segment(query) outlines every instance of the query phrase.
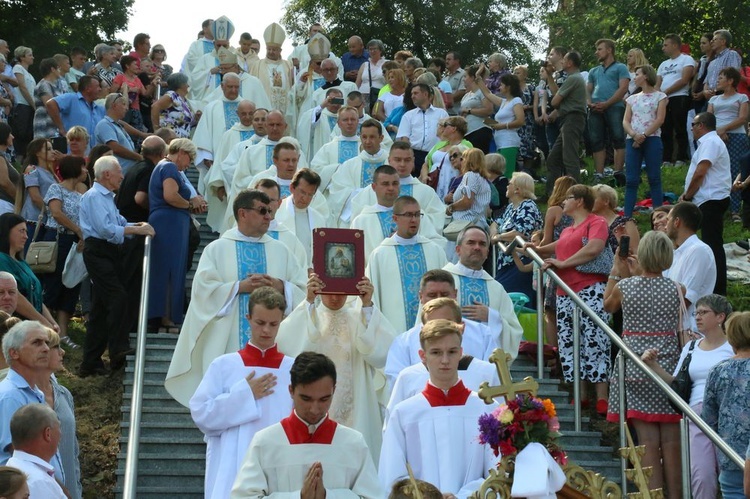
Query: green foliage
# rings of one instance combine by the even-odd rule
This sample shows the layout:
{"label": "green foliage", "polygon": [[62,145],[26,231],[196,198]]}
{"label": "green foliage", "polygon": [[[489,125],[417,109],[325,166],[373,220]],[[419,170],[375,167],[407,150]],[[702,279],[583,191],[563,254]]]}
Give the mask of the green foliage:
{"label": "green foliage", "polygon": [[750,46],[750,35],[745,28],[745,21],[750,15],[750,3],[733,0],[680,0],[562,0],[556,11],[548,14],[544,20],[550,29],[550,45],[561,45],[582,52],[585,67],[596,63],[593,53],[595,41],[600,38],[611,38],[618,43],[617,59],[624,61],[626,52],[632,48],[641,48],[655,68],[664,58],[661,48],[663,36],[673,32],[678,34],[692,47],[694,56],[699,55],[698,44],[701,34],[719,29],[729,29],[735,38],[733,45],[747,50]]}
{"label": "green foliage", "polygon": [[410,50],[425,61],[431,57],[444,56],[449,50],[459,50],[465,65],[501,50],[516,63],[530,62],[532,52],[544,49],[538,42],[539,37],[531,33],[530,27],[538,21],[538,5],[528,0],[437,0],[427,4],[418,0],[372,0],[366,1],[344,0],[290,0],[282,22],[297,41],[305,39],[309,26],[314,22],[322,22],[332,42],[332,50],[339,54],[347,51],[346,42],[350,36],[357,34],[366,42],[374,38],[382,40],[386,47],[386,58],[401,49]]}
{"label": "green foliage", "polygon": [[0,36],[10,44],[11,50],[20,45],[32,47],[37,62],[58,53],[68,53],[72,47],[77,46],[90,50],[99,42],[112,39],[115,32],[124,29],[127,25],[133,0],[59,0],[52,2],[41,0],[2,0],[0,4]]}

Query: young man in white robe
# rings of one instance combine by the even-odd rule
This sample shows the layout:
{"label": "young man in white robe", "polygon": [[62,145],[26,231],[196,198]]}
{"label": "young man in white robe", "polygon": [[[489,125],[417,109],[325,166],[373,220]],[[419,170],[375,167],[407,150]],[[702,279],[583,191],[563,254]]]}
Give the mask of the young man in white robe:
{"label": "young man in white robe", "polygon": [[211,52],[214,48],[213,43],[213,36],[211,26],[213,22],[213,19],[205,19],[202,24],[202,35],[196,40],[191,43],[190,47],[181,64],[181,72],[188,74],[191,72],[200,57]]}
{"label": "young man in white robe", "polygon": [[259,79],[271,103],[270,109],[280,110],[285,116],[289,104],[288,95],[293,85],[292,64],[281,58],[282,45],[286,37],[283,27],[276,23],[271,23],[264,32],[264,39],[266,46],[266,57],[252,62],[247,72]]}
{"label": "young man in white robe", "polygon": [[438,319],[426,323],[420,334],[420,356],[430,374],[430,379],[422,392],[396,405],[391,413],[384,431],[379,470],[381,485],[388,491],[396,481],[408,476],[406,464],[410,464],[416,478],[432,483],[447,497],[466,498],[478,489],[490,470],[496,467],[498,460],[490,447],[480,444],[477,437],[477,422],[480,416],[495,409],[497,404],[485,404],[476,393],[466,388],[458,375],[458,365],[462,356],[462,335],[459,325],[448,320]]}
{"label": "young man in white robe", "polygon": [[[312,242],[312,234],[314,229],[327,226],[328,218],[311,206],[313,200],[318,192],[321,180],[319,175],[309,168],[304,168],[296,171],[289,186],[290,194],[281,203],[275,218],[278,222],[287,226],[303,244],[307,254],[307,268],[311,268],[313,251]],[[324,199],[320,195],[318,199]]]}
{"label": "young man in white robe", "polygon": [[373,286],[365,276],[357,285],[357,289],[361,294],[359,298],[342,295],[325,294],[325,285],[318,275],[313,273],[308,279],[307,298],[281,325],[278,338],[281,348],[295,354],[310,350],[327,355],[334,361],[339,377],[337,387],[329,413],[333,419],[362,433],[373,457],[374,463],[378,461],[382,439],[382,423],[380,403],[384,394],[385,380],[382,371],[390,344],[396,334],[391,325],[372,302]]}
{"label": "young man in white robe", "polygon": [[[372,186],[377,198],[377,202],[374,206],[365,207],[359,215],[352,221],[351,228],[363,230],[365,234],[365,254],[366,260],[373,250],[381,244],[383,240],[392,236],[396,229],[394,213],[394,207],[397,200],[400,185],[397,171],[388,165],[383,165],[376,169]],[[431,224],[427,223],[420,223],[418,234],[427,238],[439,246],[444,247],[447,242],[445,238],[436,233]]]}
{"label": "young man in white robe", "polygon": [[296,136],[300,142],[302,149],[308,153],[308,161],[311,161],[320,148],[331,141],[331,131],[336,126],[338,119],[338,113],[344,102],[342,92],[337,88],[331,88],[326,91],[326,97],[321,105],[313,108],[301,114],[296,127]]}
{"label": "young man in white robe", "polygon": [[244,32],[240,35],[239,46],[232,49],[237,56],[238,62],[243,71],[248,71],[251,62],[259,60],[258,51],[255,47],[259,48],[259,41],[252,38],[251,33]]}
{"label": "young man in white robe", "polygon": [[[498,334],[502,339],[504,332],[494,333],[486,325],[461,317],[461,310],[456,300],[456,290],[453,276],[447,271],[440,269],[435,269],[427,272],[422,276],[420,283],[419,299],[421,307],[419,311],[419,318],[416,325],[396,337],[390,348],[385,368],[385,373],[391,388],[394,384],[396,379],[405,368],[421,362],[419,354],[420,347],[419,336],[424,320],[439,318],[447,318],[461,324],[463,328],[463,337],[462,344],[465,354],[486,361],[494,350],[499,346],[497,339]],[[424,311],[427,307],[429,314],[425,316]]]}
{"label": "young man in white robe", "polygon": [[205,194],[205,184],[208,171],[213,165],[215,152],[218,150],[223,134],[239,121],[237,109],[241,100],[239,96],[239,77],[234,73],[228,73],[224,75],[221,85],[222,98],[207,105],[199,122],[192,140],[198,149],[198,153],[195,162],[200,174],[198,185],[198,193]]}
{"label": "young man in white robe", "polygon": [[194,422],[204,434],[207,445],[206,454],[205,499],[222,499],[228,497],[245,454],[255,433],[262,429],[278,422],[289,414],[293,405],[284,388],[290,383],[290,372],[294,359],[283,354],[276,346],[276,336],[286,308],[285,297],[271,287],[261,287],[251,293],[247,318],[250,324],[250,339],[239,351],[223,355],[212,361],[190,402],[190,410]]}
{"label": "young man in white robe", "polygon": [[385,494],[380,485],[372,458],[364,439],[360,433],[332,420],[328,414],[334,395],[337,377],[335,364],[323,354],[303,351],[296,359],[292,367],[289,389],[294,408],[291,414],[280,422],[258,432],[253,439],[233,486],[231,499],[243,499],[251,497],[297,497],[301,499],[342,498],[383,499]]}
{"label": "young man in white robe", "polygon": [[[374,119],[370,115],[366,113],[362,93],[355,89],[351,91],[347,95],[346,91],[342,87],[342,91],[346,96],[346,105],[357,109],[358,112],[359,130],[366,120]],[[392,139],[383,125],[383,124],[376,120],[380,124],[381,132],[383,136],[381,147],[389,150],[393,143]],[[332,131],[332,136],[336,136],[342,134],[340,129],[337,125]],[[319,99],[320,103],[324,99],[324,95],[321,95]]]}
{"label": "young man in white robe", "polygon": [[[374,182],[374,176],[376,169],[383,165],[387,164],[388,151],[381,147],[383,139],[380,123],[373,118],[363,123],[360,129],[359,138],[361,145],[361,150],[356,156],[334,165],[334,171],[328,176],[331,180],[327,190],[327,197],[331,206],[332,221],[337,227],[348,228],[352,220],[351,215],[351,199]],[[356,108],[346,106],[340,112],[353,109],[354,113],[353,128],[355,137],[357,124],[356,115]],[[313,168],[320,157],[329,146],[327,145],[322,148],[313,161]],[[347,135],[350,131],[348,123],[343,127],[347,128]]]}
{"label": "young man in white robe", "polygon": [[459,259],[458,263],[449,263],[443,268],[453,275],[456,287],[457,299],[462,308],[463,317],[488,325],[491,331],[502,331],[496,339],[499,345],[513,360],[517,357],[519,345],[523,335],[523,329],[514,310],[513,302],[501,284],[494,279],[483,269],[483,265],[488,256],[490,240],[489,236],[480,226],[469,226],[459,233],[456,243],[456,252]]}
{"label": "young man in white robe", "polygon": [[255,134],[253,127],[253,116],[256,110],[255,104],[243,98],[237,106],[237,113],[239,121],[222,135],[212,166],[209,170],[206,179],[206,187],[205,198],[208,204],[207,223],[215,232],[219,231],[222,220],[227,208],[227,191],[231,182],[231,177],[227,178],[223,163],[230,150],[239,142],[252,138]]}
{"label": "young man in white robe", "polygon": [[312,169],[321,176],[321,192],[325,194],[332,181],[332,176],[338,172],[341,164],[357,156],[360,148],[360,139],[357,135],[357,126],[356,109],[343,107],[338,112],[337,123],[345,129],[341,136],[335,138],[320,148],[313,158],[310,164]]}
{"label": "young man in white robe", "polygon": [[373,300],[397,331],[404,331],[416,322],[419,305],[418,294],[422,275],[429,270],[442,268],[447,262],[444,249],[423,236],[418,235],[422,214],[420,206],[416,199],[408,196],[401,196],[394,205],[394,219],[396,223],[396,232],[390,237],[384,240],[371,254],[365,271],[375,287],[376,292]]}
{"label": "young man in white robe", "polygon": [[259,287],[271,286],[284,294],[288,307],[287,314],[304,299],[306,274],[286,246],[267,234],[271,219],[268,196],[259,191],[247,190],[239,194],[234,203],[238,227],[228,231],[219,239],[209,244],[201,256],[191,292],[191,301],[175,349],[165,383],[166,390],[180,403],[187,406],[210,363],[218,356],[236,351],[247,342],[249,329],[246,313],[250,293]]}
{"label": "young man in white robe", "polygon": [[[414,154],[408,142],[396,141],[391,147],[387,163],[398,171],[401,184],[400,195],[405,196],[411,196],[417,199],[424,214],[424,222],[430,222],[437,232],[442,235],[446,219],[444,203],[439,199],[434,189],[422,183],[416,178],[411,176],[414,160]],[[351,202],[352,210],[352,219],[358,215],[365,206],[373,205],[376,201],[374,192],[369,186],[353,197]]]}
{"label": "young man in white robe", "polygon": [[214,89],[220,86],[222,79],[222,71],[220,67],[222,60],[232,54],[236,64],[236,56],[231,52],[229,41],[234,32],[234,24],[225,16],[221,16],[211,23],[210,27],[213,37],[213,50],[200,56],[195,63],[188,76],[190,80],[190,89],[191,101],[204,101],[206,96]]}

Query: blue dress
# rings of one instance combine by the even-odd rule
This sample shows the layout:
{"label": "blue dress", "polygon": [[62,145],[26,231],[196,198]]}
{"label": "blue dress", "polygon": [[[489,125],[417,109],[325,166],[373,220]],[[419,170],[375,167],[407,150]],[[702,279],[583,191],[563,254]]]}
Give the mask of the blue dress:
{"label": "blue dress", "polygon": [[170,177],[178,184],[178,194],[186,200],[190,199],[190,191],[183,176],[179,174],[177,166],[173,162],[163,161],[156,166],[150,179],[148,196],[150,212],[148,221],[153,227],[156,233],[152,244],[150,269],[148,319],[165,317],[167,313],[167,303],[169,303],[169,316],[174,323],[179,324],[183,323],[183,315],[187,262],[189,226],[191,220],[189,210],[175,208],[164,200],[163,182]]}

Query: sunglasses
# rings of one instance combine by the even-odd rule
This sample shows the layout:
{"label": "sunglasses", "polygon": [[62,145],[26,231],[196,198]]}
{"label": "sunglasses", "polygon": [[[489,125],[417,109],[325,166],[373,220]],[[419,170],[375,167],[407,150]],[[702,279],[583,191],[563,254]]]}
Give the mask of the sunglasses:
{"label": "sunglasses", "polygon": [[450,155],[450,159],[456,159],[460,157],[461,157],[461,155],[457,153],[455,153]]}
{"label": "sunglasses", "polygon": [[255,208],[249,207],[251,208],[242,208],[245,209],[255,211],[261,215],[262,216],[264,216],[271,213],[271,209],[270,209],[266,207],[261,207]]}

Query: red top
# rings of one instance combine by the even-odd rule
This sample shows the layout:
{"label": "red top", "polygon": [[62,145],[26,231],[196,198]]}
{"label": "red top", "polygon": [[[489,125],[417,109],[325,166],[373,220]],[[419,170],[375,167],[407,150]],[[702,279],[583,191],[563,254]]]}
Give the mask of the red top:
{"label": "red top", "polygon": [[[579,251],[583,246],[583,237],[589,240],[598,239],[603,240],[606,245],[609,233],[607,221],[602,217],[591,213],[580,225],[567,227],[562,231],[555,250],[557,260],[564,261]],[[587,287],[599,282],[606,282],[608,276],[601,274],[582,273],[574,267],[555,270],[559,277],[576,293]],[[564,291],[558,287],[556,295],[565,296]]]}
{"label": "red top", "polygon": [[140,98],[140,89],[146,89],[140,79],[136,76],[130,79],[123,73],[119,73],[113,80],[113,84],[119,84],[121,87],[124,83],[128,88],[128,97],[131,109],[140,110],[139,100]]}
{"label": "red top", "polygon": [[307,426],[294,412],[289,416],[281,420],[281,424],[288,439],[291,445],[302,444],[322,444],[329,445],[332,441],[337,427],[337,423],[326,416],[323,422],[319,425],[314,433],[310,434]]}
{"label": "red top", "polygon": [[442,389],[436,387],[430,383],[428,383],[422,393],[424,395],[431,407],[454,406],[460,406],[464,405],[472,392],[464,386],[463,382],[460,379],[459,382],[448,390],[447,396]]}
{"label": "red top", "polygon": [[244,348],[238,351],[239,354],[242,359],[245,366],[250,367],[259,367],[274,368],[278,369],[284,358],[284,354],[279,352],[276,345],[264,351],[253,345],[248,342]]}

